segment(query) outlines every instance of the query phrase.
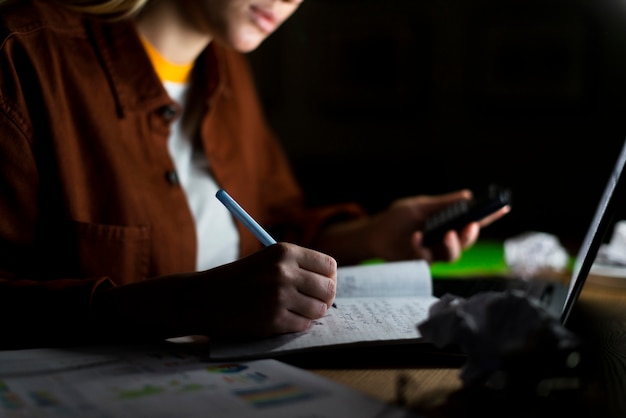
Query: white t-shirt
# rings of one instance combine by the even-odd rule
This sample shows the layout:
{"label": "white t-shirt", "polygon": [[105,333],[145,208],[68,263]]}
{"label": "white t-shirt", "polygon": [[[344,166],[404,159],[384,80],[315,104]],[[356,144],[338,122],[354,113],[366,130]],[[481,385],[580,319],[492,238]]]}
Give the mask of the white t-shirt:
{"label": "white t-shirt", "polygon": [[[195,144],[181,129],[181,117],[171,124],[170,136],[168,140],[168,150],[176,168],[180,183],[185,191],[189,205],[195,221],[197,237],[197,250],[196,267],[198,271],[203,270],[236,260],[239,252],[239,237],[233,217],[223,204],[214,196],[219,188],[211,172],[210,165],[203,151],[201,144]],[[183,83],[164,81],[165,88],[172,99],[181,104],[186,103],[185,97],[189,87],[189,83]]]}

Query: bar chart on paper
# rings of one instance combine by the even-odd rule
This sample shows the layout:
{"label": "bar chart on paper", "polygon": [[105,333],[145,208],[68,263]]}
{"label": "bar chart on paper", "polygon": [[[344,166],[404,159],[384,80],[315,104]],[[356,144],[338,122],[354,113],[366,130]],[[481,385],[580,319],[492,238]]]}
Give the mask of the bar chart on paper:
{"label": "bar chart on paper", "polygon": [[107,348],[82,351],[45,349],[8,351],[0,352],[0,417],[86,417],[109,418],[129,417],[138,418],[191,418],[213,416],[223,418],[290,418],[303,416],[301,411],[315,411],[315,418],[343,418],[406,417],[404,411],[308,371],[272,359],[247,362],[211,362],[203,355],[182,350],[137,350],[125,348],[117,349]]}

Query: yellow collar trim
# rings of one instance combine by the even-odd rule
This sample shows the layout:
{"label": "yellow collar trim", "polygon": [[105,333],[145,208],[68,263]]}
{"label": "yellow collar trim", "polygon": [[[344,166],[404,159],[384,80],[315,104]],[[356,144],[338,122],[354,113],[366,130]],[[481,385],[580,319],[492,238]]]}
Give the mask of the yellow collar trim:
{"label": "yellow collar trim", "polygon": [[182,83],[187,82],[193,67],[193,62],[188,64],[181,64],[173,63],[165,59],[144,37],[140,37],[146,51],[159,78],[163,81]]}

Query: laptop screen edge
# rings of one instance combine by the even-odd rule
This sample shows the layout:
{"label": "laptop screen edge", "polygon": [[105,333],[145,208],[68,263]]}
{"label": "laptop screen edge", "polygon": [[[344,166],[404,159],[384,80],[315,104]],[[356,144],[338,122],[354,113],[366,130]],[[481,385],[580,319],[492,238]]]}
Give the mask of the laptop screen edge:
{"label": "laptop screen edge", "polygon": [[606,185],[589,228],[577,254],[572,272],[572,276],[567,295],[560,318],[562,325],[566,323],[585,283],[603,240],[613,220],[618,202],[618,195],[626,189],[624,164],[626,164],[626,139],[621,150]]}

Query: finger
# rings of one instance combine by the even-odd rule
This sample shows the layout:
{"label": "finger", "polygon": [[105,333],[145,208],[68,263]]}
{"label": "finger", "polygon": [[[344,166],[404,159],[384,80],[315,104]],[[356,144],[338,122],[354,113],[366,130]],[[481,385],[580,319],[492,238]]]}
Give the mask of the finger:
{"label": "finger", "polygon": [[422,195],[415,198],[420,207],[423,205],[428,214],[433,213],[461,200],[468,200],[472,198],[472,192],[468,189],[463,189],[461,190],[441,195],[426,196]]}
{"label": "finger", "polygon": [[414,254],[413,256],[418,259],[422,259],[431,264],[434,260],[434,256],[431,249],[423,245],[423,231],[415,231],[412,235],[411,239],[411,243],[413,250]]}
{"label": "finger", "polygon": [[328,278],[336,278],[337,270],[337,263],[334,258],[326,254],[317,251],[306,249],[299,255],[298,262],[298,266],[302,269],[310,271],[319,274]]}
{"label": "finger", "polygon": [[330,306],[334,300],[336,291],[337,269],[337,263],[335,259],[323,253],[307,249],[298,257],[299,276],[296,281],[296,287],[299,293],[317,299]]}
{"label": "finger", "polygon": [[421,254],[429,257],[423,257],[430,262],[437,261],[452,261],[458,259],[460,256],[462,251],[462,247],[459,234],[451,230],[445,234],[441,242],[429,248],[427,247],[422,247]]}
{"label": "finger", "polygon": [[451,261],[458,259],[461,255],[463,247],[460,236],[454,231],[448,231],[444,236],[444,240],[443,240],[447,254],[446,255],[446,260]]}
{"label": "finger", "polygon": [[296,291],[291,297],[291,299],[288,304],[290,312],[297,315],[310,320],[323,317],[332,304],[334,297],[334,291],[332,292],[333,296],[325,298],[316,297],[301,291]]}
{"label": "finger", "polygon": [[472,222],[467,225],[459,232],[458,237],[459,244],[462,249],[468,248],[475,243],[478,239],[480,232],[480,226],[478,222]]}
{"label": "finger", "polygon": [[490,224],[499,219],[511,211],[511,207],[510,205],[506,205],[495,212],[478,221],[478,223],[481,228],[486,226]]}
{"label": "finger", "polygon": [[[336,293],[336,277],[331,278],[308,271],[302,269],[301,273],[296,282],[296,291],[303,297],[313,299],[309,304],[316,301],[321,302],[325,307],[323,311],[320,305],[316,308],[311,308],[314,315],[319,315],[325,313],[325,310],[333,303]],[[304,303],[308,301],[303,301]]]}
{"label": "finger", "polygon": [[462,199],[471,199],[473,195],[470,189],[461,189],[455,191],[439,195],[430,196],[434,199],[444,202],[449,203]]}

